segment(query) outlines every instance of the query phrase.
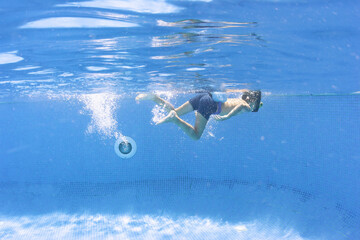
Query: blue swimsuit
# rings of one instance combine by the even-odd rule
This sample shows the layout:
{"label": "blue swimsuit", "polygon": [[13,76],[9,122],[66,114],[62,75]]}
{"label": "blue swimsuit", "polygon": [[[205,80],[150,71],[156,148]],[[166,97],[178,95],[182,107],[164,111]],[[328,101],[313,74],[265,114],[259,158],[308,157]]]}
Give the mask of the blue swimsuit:
{"label": "blue swimsuit", "polygon": [[195,110],[202,115],[205,119],[209,120],[210,115],[215,114],[219,114],[221,111],[221,102],[215,102],[212,98],[212,97],[211,93],[207,92],[208,93],[203,93],[196,96],[190,99],[189,101],[193,108]]}

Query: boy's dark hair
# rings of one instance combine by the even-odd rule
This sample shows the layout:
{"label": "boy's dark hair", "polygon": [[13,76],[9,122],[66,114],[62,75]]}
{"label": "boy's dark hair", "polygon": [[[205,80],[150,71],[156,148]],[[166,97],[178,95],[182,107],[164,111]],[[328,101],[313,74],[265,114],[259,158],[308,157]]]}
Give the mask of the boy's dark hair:
{"label": "boy's dark hair", "polygon": [[252,103],[255,103],[254,107],[252,111],[253,112],[257,112],[259,110],[261,99],[261,91],[259,90],[255,91],[244,92],[241,98],[249,104]]}

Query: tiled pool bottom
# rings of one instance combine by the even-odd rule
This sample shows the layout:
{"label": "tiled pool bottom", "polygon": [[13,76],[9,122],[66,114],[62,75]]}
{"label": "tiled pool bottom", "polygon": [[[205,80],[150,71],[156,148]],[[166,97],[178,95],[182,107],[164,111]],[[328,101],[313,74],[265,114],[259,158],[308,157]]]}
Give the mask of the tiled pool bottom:
{"label": "tiled pool bottom", "polygon": [[1,239],[85,239],[279,239],[356,239],[356,228],[359,216],[345,209],[338,203],[329,201],[311,193],[287,186],[262,181],[252,182],[231,179],[217,180],[194,178],[176,178],[172,179],[131,181],[107,183],[66,182],[57,184],[11,183],[1,183],[0,198],[4,204],[0,207],[2,214],[0,218],[0,233]]}

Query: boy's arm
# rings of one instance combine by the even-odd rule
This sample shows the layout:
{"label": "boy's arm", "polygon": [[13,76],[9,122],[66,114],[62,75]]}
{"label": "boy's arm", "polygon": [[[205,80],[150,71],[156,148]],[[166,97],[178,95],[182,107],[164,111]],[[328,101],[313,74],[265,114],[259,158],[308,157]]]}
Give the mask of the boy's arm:
{"label": "boy's arm", "polygon": [[214,116],[215,120],[222,121],[222,120],[226,120],[232,117],[233,116],[237,115],[239,113],[244,112],[248,112],[252,110],[248,104],[240,104],[235,107],[226,115],[222,116],[216,115]]}

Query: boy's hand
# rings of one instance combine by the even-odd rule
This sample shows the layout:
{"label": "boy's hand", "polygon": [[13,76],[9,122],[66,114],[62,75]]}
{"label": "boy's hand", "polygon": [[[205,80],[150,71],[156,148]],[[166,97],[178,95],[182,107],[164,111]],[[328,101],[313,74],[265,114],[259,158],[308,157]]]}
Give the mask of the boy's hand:
{"label": "boy's hand", "polygon": [[214,115],[213,118],[217,121],[223,121],[227,119],[229,118],[225,115],[226,116]]}

